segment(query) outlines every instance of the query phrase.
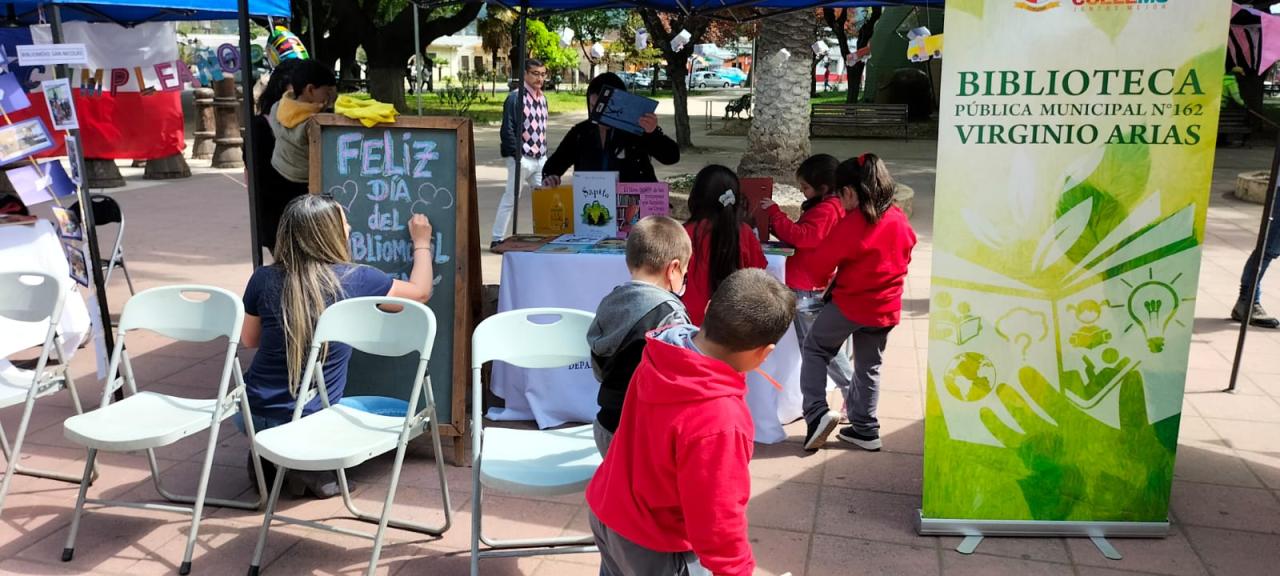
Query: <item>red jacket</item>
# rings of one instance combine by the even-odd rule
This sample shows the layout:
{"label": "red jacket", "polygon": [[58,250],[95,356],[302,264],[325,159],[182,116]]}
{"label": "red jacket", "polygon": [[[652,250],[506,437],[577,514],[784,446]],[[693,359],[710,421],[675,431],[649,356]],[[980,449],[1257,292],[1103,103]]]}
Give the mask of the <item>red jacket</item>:
{"label": "red jacket", "polygon": [[817,276],[812,273],[815,250],[845,215],[845,211],[839,197],[829,196],[811,208],[803,212],[797,222],[792,222],[789,218],[776,204],[770,207],[767,212],[771,228],[778,239],[796,249],[795,254],[787,259],[785,272],[787,286],[793,289],[809,291],[826,289],[830,282],[832,275]]}
{"label": "red jacket", "polygon": [[904,213],[897,206],[891,206],[876,225],[869,225],[860,211],[851,211],[835,227],[826,241],[817,248],[812,258],[813,264],[811,271],[818,278],[835,270],[835,279],[832,291],[833,301],[848,319],[864,326],[879,327],[895,326],[900,322],[901,296],[916,237]]}
{"label": "red jacket", "polygon": [[748,538],[747,505],[751,493],[749,467],[753,449],[753,422],[745,400],[746,380],[726,364],[693,350],[689,340],[698,329],[687,325],[656,331],[649,339],[626,396],[620,424],[605,458],[587,488],[586,499],[593,513],[603,524],[635,544],[654,551],[671,553],[693,551],[703,566],[717,576],[749,576],[756,565]]}
{"label": "red jacket", "polygon": [[[692,323],[696,326],[700,326],[704,318],[707,305],[712,295],[710,291],[709,280],[710,271],[709,258],[711,242],[709,224],[705,221],[687,224],[685,228],[692,241],[694,250],[689,265],[685,291],[682,297]],[[754,229],[743,223],[740,227],[739,249],[740,255],[740,268],[767,268],[767,261]]]}

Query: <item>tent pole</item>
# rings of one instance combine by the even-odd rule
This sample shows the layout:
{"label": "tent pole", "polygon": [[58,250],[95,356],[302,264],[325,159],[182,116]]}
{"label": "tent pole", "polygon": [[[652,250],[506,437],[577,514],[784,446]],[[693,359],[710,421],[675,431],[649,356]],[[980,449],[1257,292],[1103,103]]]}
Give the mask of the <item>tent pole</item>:
{"label": "tent pole", "polygon": [[[82,174],[83,183],[77,187],[77,198],[80,210],[81,228],[89,251],[87,267],[93,282],[94,292],[99,310],[99,327],[102,332],[104,349],[96,352],[101,355],[109,355],[114,348],[114,337],[106,293],[105,281],[101,267],[98,263],[102,260],[90,194],[87,188],[88,178]],[[51,4],[51,34],[54,45],[63,43],[63,32],[59,5]],[[83,153],[83,142],[80,138],[80,129],[69,130],[70,135],[77,138],[80,158],[70,160],[84,166]],[[66,67],[58,64],[55,69],[55,78],[67,77]],[[116,390],[116,399],[122,399],[122,390]]]}
{"label": "tent pole", "polygon": [[252,262],[255,269],[262,266],[262,256],[258,228],[258,203],[255,177],[256,171],[254,150],[255,136],[253,117],[253,65],[251,61],[250,26],[248,0],[238,0],[239,40],[241,82],[243,95],[241,119],[246,130],[243,144],[245,161],[246,187],[248,195]]}
{"label": "tent pole", "polygon": [[308,27],[310,38],[310,43],[308,46],[311,58],[318,58],[318,47],[316,33],[316,25],[314,17],[314,6],[315,0],[308,0]]}
{"label": "tent pole", "polygon": [[[1259,257],[1259,273],[1261,270],[1261,259],[1265,257],[1265,252],[1272,226],[1277,192],[1278,178],[1280,174],[1280,134],[1278,134],[1269,180],[1269,185],[1264,204],[1264,208],[1254,253]],[[1241,323],[1236,350],[1235,351],[1229,385],[1225,392],[1235,392],[1237,385],[1248,330],[1252,317],[1253,308],[1249,306]],[[1254,285],[1250,289],[1247,300],[1251,304],[1257,298],[1258,282],[1262,279],[1256,276]]]}
{"label": "tent pole", "polygon": [[[522,133],[525,120],[523,103],[527,92],[524,77],[527,56],[527,18],[529,9],[527,0],[522,0],[518,25],[519,29],[518,40],[518,61],[515,73],[518,85],[518,100],[515,107],[517,119],[516,128],[517,135]],[[512,222],[512,235],[519,235],[518,228],[521,190],[523,186],[523,179],[521,178],[523,145],[518,142],[517,147],[516,168],[517,172],[514,193],[514,200]]]}
{"label": "tent pole", "polygon": [[420,32],[419,6],[414,2],[413,7],[414,33],[414,43],[415,47],[414,58],[415,65],[414,76],[414,95],[417,102],[417,115],[422,116],[422,97],[421,93],[422,60],[423,56]]}

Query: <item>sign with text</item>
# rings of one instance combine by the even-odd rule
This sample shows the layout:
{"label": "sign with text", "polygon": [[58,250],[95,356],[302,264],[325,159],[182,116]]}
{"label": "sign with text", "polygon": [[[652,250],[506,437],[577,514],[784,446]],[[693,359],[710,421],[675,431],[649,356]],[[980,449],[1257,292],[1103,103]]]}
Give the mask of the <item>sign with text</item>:
{"label": "sign with text", "polygon": [[654,183],[619,183],[617,190],[617,202],[618,238],[626,238],[632,227],[642,219],[651,216],[666,216],[670,214],[669,193],[669,184],[662,182]]}
{"label": "sign with text", "polygon": [[[1166,532],[1178,431],[1193,328],[1205,218],[1213,169],[1230,3],[1182,0],[1154,3],[1041,2],[1005,0],[950,0],[946,5],[947,49],[940,122],[929,348],[922,534],[981,534],[984,521],[1023,521],[1003,534],[1156,536]],[[1168,42],[1170,30],[1179,30],[1178,42]]]}
{"label": "sign with text", "polygon": [[[432,258],[434,279],[429,305],[440,326],[428,368],[442,421],[460,424],[463,415],[461,401],[470,373],[466,358],[469,353],[472,314],[478,286],[478,245],[474,236],[477,224],[472,129],[469,119],[404,117],[396,123],[365,127],[357,121],[334,115],[319,115],[310,127],[310,186],[313,193],[329,193],[345,207],[352,231],[349,241],[352,261],[377,268],[400,280],[408,280],[415,256]],[[352,356],[350,374],[363,374],[367,369],[372,376],[348,383],[348,395],[370,394],[409,398],[405,384],[416,368],[416,358],[384,359],[356,353]],[[414,214],[425,214],[433,227],[433,253],[414,253],[407,222]]]}
{"label": "sign with text", "polygon": [[18,63],[22,66],[82,65],[87,64],[88,54],[85,44],[33,44],[17,46]]}

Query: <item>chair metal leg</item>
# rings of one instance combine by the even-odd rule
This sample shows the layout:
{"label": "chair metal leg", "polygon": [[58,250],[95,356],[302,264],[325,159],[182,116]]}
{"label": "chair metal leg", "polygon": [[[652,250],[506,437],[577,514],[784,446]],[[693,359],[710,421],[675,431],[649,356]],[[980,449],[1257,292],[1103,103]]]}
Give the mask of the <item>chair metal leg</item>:
{"label": "chair metal leg", "polygon": [[67,541],[62,554],[62,562],[70,562],[73,557],[76,538],[86,499],[86,495],[90,480],[90,476],[93,472],[97,453],[96,449],[89,448],[87,454],[86,462],[68,535]]}
{"label": "chair metal leg", "polygon": [[[154,487],[161,496],[171,502],[194,505],[198,497],[172,493],[163,486],[158,467],[158,463],[153,449],[146,449]],[[227,507],[246,510],[260,510],[266,498],[260,491],[258,498],[255,502],[214,498],[204,498],[205,503],[220,507]],[[208,457],[212,457],[212,450]]]}
{"label": "chair metal leg", "polygon": [[[198,534],[199,527],[207,494],[208,482],[213,462],[214,453],[218,439],[219,423],[215,421],[209,429],[209,440],[199,482],[197,486],[197,492],[192,512],[192,521],[182,564],[180,565],[179,574],[184,576],[190,573],[192,557]],[[153,458],[154,452],[148,452]]]}
{"label": "chair metal leg", "polygon": [[26,401],[11,453],[8,449],[7,442],[4,442],[6,448],[5,452],[7,463],[3,478],[0,482],[0,511],[3,511],[3,505],[13,477],[19,470],[18,463],[22,446],[29,422],[33,406],[33,398]]}
{"label": "chair metal leg", "polygon": [[273,521],[274,513],[282,487],[284,478],[288,471],[285,467],[278,467],[270,494],[266,504],[263,522],[256,545],[254,553],[248,573],[249,576],[255,576],[259,574],[261,562],[271,522]]}
{"label": "chair metal leg", "polygon": [[[443,469],[443,461],[439,451],[439,438],[437,434],[433,438],[436,451],[436,463],[438,470],[443,497],[445,519],[441,525],[435,526],[414,522],[389,518],[388,525],[394,528],[437,536],[444,534],[452,526],[451,500],[449,496]],[[350,493],[349,486],[344,470],[338,470],[339,484],[342,490],[345,505],[350,513],[358,519],[372,523],[380,523],[382,517],[372,515],[364,512],[357,507]],[[397,460],[393,467],[392,487],[396,486],[399,471],[402,466],[404,454],[399,450]],[[439,430],[433,426],[433,434]]]}
{"label": "chair metal leg", "polygon": [[132,281],[130,275],[124,260],[123,256],[121,256],[118,261],[119,262],[119,266],[123,273],[126,279],[127,285],[131,295],[136,295]]}
{"label": "chair metal leg", "polygon": [[[479,576],[479,562],[480,552],[479,548],[481,529],[482,489],[482,484],[480,480],[480,463],[478,457],[473,464],[473,493],[471,543],[470,576]],[[473,449],[479,450],[479,446]],[[481,416],[473,416],[478,418]]]}

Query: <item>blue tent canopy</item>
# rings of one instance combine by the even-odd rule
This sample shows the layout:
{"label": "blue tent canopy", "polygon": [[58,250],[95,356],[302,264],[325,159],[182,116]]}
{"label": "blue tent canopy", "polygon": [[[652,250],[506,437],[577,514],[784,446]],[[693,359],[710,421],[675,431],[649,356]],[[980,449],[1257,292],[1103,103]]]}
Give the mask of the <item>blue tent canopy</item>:
{"label": "blue tent canopy", "polygon": [[[126,25],[157,21],[235,19],[237,15],[238,0],[56,0],[4,2],[0,0],[0,20],[25,24],[33,24],[39,21],[39,7],[45,7],[47,18],[49,8],[55,4],[60,8],[62,21],[80,21],[111,22]],[[249,0],[249,12],[253,16],[289,17],[289,0]]]}
{"label": "blue tent canopy", "polygon": [[[600,8],[651,8],[671,12],[698,12],[705,13],[740,8],[764,9],[773,11],[780,10],[790,10],[824,6],[843,7],[906,6],[942,8],[946,0],[740,0],[526,0],[522,3],[533,10],[552,11],[593,9]],[[522,5],[521,0],[496,0],[501,4],[514,8]]]}

